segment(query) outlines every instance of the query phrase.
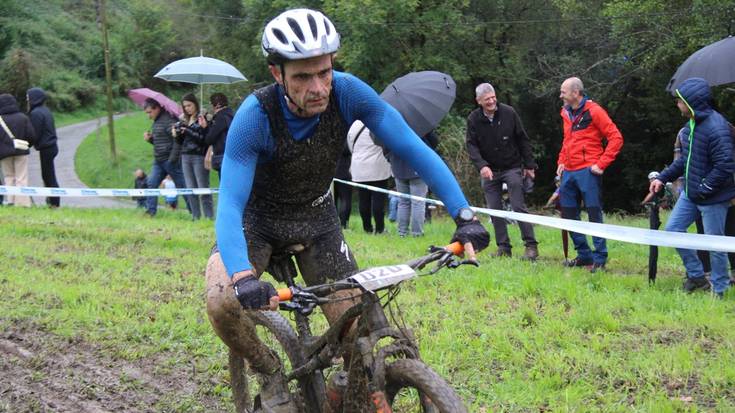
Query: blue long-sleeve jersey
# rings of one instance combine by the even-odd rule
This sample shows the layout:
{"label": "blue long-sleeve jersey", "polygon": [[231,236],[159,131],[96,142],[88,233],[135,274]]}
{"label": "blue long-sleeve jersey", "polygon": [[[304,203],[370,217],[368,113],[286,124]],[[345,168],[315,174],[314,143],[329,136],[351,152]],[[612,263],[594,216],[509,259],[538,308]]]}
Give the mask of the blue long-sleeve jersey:
{"label": "blue long-sleeve jersey", "polygon": [[[267,114],[254,95],[250,95],[238,110],[228,133],[222,168],[216,224],[217,244],[229,275],[252,268],[248,259],[246,238],[241,225],[252,187],[257,164],[273,160],[275,142],[272,136]],[[386,147],[411,165],[439,198],[443,201],[452,216],[468,204],[454,176],[437,154],[422,142],[396,110],[382,100],[374,90],[357,78],[349,74],[334,71],[332,92],[347,126],[359,119],[377,136],[382,140]],[[308,118],[297,117],[289,109],[281,91],[279,98],[289,131],[295,140],[306,139],[312,135],[319,121],[319,115]]]}

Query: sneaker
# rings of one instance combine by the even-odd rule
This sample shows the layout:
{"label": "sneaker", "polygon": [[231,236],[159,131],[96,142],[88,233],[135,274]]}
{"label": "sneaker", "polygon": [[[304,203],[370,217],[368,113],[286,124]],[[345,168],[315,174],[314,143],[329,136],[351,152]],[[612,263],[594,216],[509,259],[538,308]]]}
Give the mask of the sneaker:
{"label": "sneaker", "polygon": [[704,277],[689,278],[689,276],[683,284],[683,290],[687,293],[691,293],[699,289],[707,292],[710,288],[710,284],[708,280]]}
{"label": "sneaker", "polygon": [[256,398],[254,405],[255,411],[266,413],[299,413],[291,397],[285,377],[282,371],[278,371],[268,376],[260,375],[261,381],[260,392]]}
{"label": "sneaker", "polygon": [[605,270],[605,263],[593,263],[593,264],[590,269],[590,273],[592,273],[601,272]]}
{"label": "sneaker", "polygon": [[575,258],[570,260],[565,261],[564,264],[565,267],[589,267],[593,265],[593,264],[592,260],[583,260],[578,257]]}
{"label": "sneaker", "polygon": [[504,248],[498,248],[496,252],[490,255],[495,258],[505,257],[509,257],[508,258],[512,257],[512,253],[510,249]]}
{"label": "sneaker", "polygon": [[527,246],[526,245],[524,255],[520,258],[523,260],[535,261],[538,257],[539,256],[538,249],[536,245],[531,245],[533,246]]}

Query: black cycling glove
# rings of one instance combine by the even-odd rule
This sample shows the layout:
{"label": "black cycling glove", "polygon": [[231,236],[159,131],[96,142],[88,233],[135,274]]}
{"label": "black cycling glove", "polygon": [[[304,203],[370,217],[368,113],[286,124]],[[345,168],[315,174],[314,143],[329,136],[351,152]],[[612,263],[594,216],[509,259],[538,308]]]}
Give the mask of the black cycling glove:
{"label": "black cycling glove", "polygon": [[278,295],[275,289],[270,283],[261,281],[253,276],[248,276],[237,281],[233,286],[236,297],[244,309],[261,309],[270,305],[270,298]]}
{"label": "black cycling glove", "polygon": [[458,222],[456,230],[450,242],[458,241],[463,245],[470,241],[474,249],[478,252],[484,249],[489,245],[490,239],[490,235],[479,220],[474,219],[469,221]]}

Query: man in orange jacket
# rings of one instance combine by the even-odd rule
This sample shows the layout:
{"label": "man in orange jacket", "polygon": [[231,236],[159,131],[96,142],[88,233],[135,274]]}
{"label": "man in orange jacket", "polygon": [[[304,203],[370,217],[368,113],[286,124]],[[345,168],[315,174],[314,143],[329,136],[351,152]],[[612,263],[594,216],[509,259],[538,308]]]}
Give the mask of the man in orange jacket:
{"label": "man in orange jacket", "polygon": [[[623,144],[623,137],[604,109],[584,95],[582,80],[573,76],[563,82],[560,89],[560,97],[563,101],[564,105],[561,111],[564,133],[563,143],[558,159],[557,175],[561,176],[560,195],[562,218],[580,220],[580,203],[583,199],[590,222],[602,223],[601,180],[604,171],[615,159]],[[606,239],[592,236],[594,251],[591,250],[584,234],[570,232],[578,257],[566,262],[567,267],[586,266],[593,272],[604,269],[607,259]],[[603,147],[603,139],[607,139],[607,146]]]}

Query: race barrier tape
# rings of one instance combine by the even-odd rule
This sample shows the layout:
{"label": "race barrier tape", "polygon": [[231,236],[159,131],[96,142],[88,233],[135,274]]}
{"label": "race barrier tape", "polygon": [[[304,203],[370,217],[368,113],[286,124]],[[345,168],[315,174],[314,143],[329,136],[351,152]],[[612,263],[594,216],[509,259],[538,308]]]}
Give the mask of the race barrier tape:
{"label": "race barrier tape", "polygon": [[[732,237],[685,233],[680,233],[582,221],[484,208],[472,207],[474,211],[494,217],[531,223],[613,240],[646,245],[714,251],[731,252],[735,253],[735,244]],[[56,196],[61,197],[94,197],[98,196],[115,197],[150,196],[198,195],[216,194],[220,191],[216,188],[150,189],[66,188],[23,187],[0,186],[0,195]],[[360,188],[425,202],[441,206],[445,206],[441,201],[404,194],[399,192],[334,178],[334,181]]]}
{"label": "race barrier tape", "polygon": [[[473,211],[495,217],[531,223],[624,242],[665,247],[728,252],[735,252],[735,243],[733,237],[686,233],[670,232],[616,225],[595,223],[544,216],[484,208],[472,207]],[[338,182],[379,192],[417,200],[423,200],[430,203],[443,206],[444,204],[440,201],[408,195],[402,193],[343,180],[334,179]]]}
{"label": "race barrier tape", "polygon": [[215,194],[220,191],[216,188],[203,188],[159,189],[139,189],[85,188],[60,188],[28,187],[0,186],[0,195],[21,195],[51,197],[97,197],[101,196],[108,197],[156,196],[193,195],[204,195]]}

